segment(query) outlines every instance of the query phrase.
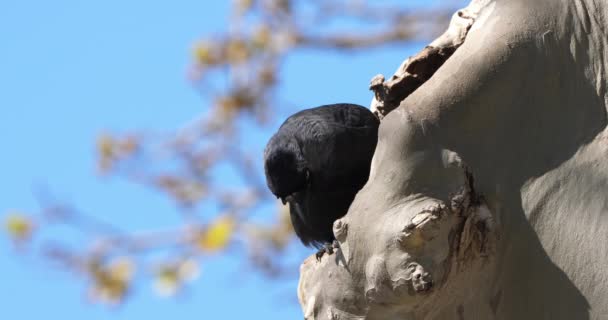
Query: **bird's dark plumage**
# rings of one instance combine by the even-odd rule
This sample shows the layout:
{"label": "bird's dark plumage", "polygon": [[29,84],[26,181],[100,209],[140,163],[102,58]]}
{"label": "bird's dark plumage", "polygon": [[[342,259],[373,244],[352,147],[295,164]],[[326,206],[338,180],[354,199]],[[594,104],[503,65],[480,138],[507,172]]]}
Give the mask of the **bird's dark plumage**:
{"label": "bird's dark plumage", "polygon": [[318,248],[334,239],[332,230],[333,222],[346,213],[356,194],[368,180],[372,157],[376,146],[379,121],[366,107],[350,104],[333,104],[300,111],[287,119],[268,143],[264,152],[264,165],[267,184],[272,193],[285,202],[289,202],[291,219],[295,232],[305,245],[312,245]]}

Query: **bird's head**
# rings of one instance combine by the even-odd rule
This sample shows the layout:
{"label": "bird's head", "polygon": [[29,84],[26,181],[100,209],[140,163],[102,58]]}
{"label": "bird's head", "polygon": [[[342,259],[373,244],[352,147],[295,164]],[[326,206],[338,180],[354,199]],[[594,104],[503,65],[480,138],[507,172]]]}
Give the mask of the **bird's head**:
{"label": "bird's head", "polygon": [[299,147],[296,142],[285,141],[280,137],[274,136],[269,142],[264,153],[264,167],[267,184],[272,193],[284,203],[289,202],[293,194],[303,190],[308,186],[310,179],[310,173],[307,168]]}

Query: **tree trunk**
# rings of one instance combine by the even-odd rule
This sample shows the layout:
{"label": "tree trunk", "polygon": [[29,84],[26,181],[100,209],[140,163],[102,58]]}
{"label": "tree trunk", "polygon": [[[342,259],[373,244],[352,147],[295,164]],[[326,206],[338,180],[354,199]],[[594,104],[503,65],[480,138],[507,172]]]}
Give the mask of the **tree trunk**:
{"label": "tree trunk", "polygon": [[377,76],[371,85],[376,94],[372,108],[383,118],[369,181],[353,202],[347,215],[334,223],[334,232],[341,245],[336,254],[324,256],[319,263],[312,256],[302,263],[298,294],[306,319],[608,319],[608,131],[607,126],[608,4],[605,0],[476,0],[454,15],[448,31],[417,56],[405,61],[389,82]]}

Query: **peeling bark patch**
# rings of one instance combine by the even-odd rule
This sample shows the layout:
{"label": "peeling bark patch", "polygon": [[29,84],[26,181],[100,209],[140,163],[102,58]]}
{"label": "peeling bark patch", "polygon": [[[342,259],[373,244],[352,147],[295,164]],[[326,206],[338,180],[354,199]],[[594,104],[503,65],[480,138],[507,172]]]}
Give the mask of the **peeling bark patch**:
{"label": "peeling bark patch", "polygon": [[427,46],[407,64],[405,71],[424,81],[428,80],[444,63],[456,50],[456,47],[435,48],[431,46]]}
{"label": "peeling bark patch", "polygon": [[459,320],[464,320],[464,307],[463,305],[459,305],[457,309],[457,312]]}
{"label": "peeling bark patch", "polygon": [[380,119],[399,106],[402,101],[421,86],[434,75],[437,70],[445,63],[464,42],[469,31],[477,18],[478,12],[465,9],[459,11],[453,16],[447,31],[417,54],[405,60],[390,79],[386,81],[384,76],[380,74],[373,77],[368,88],[374,92],[374,99],[371,105],[372,112]]}
{"label": "peeling bark patch", "polygon": [[457,46],[443,47],[437,47],[427,46],[421,52],[407,60],[404,71],[394,75],[388,81],[384,82],[384,76],[380,75],[375,76],[372,80],[369,87],[374,93],[376,101],[381,102],[382,108],[378,104],[375,113],[380,119],[398,106],[400,102],[416,90],[434,74],[456,50]]}
{"label": "peeling bark patch", "polygon": [[475,222],[475,224],[476,229],[477,227],[478,235],[479,239],[476,239],[480,242],[479,248],[479,252],[481,256],[485,256],[486,254],[486,249],[485,247],[487,239],[487,235],[489,232],[489,230],[487,230],[485,221],[479,221]]}
{"label": "peeling bark patch", "polygon": [[479,206],[483,201],[484,200],[482,195],[478,194],[476,191],[475,185],[475,181],[474,177],[472,173],[469,169],[468,167],[464,166],[465,174],[468,188],[469,188],[470,199],[471,205],[475,206]]}
{"label": "peeling bark patch", "polygon": [[461,167],[464,171],[465,180],[465,184],[457,193],[449,195],[450,210],[460,216],[466,216],[468,212],[467,208],[474,206],[478,206],[482,203],[483,197],[477,194],[475,188],[474,177],[471,172],[465,164],[461,164]]}
{"label": "peeling bark patch", "polygon": [[421,292],[426,291],[432,288],[433,284],[432,278],[428,272],[426,272],[422,266],[416,263],[411,263],[408,267],[411,271],[411,281],[413,289],[418,293]]}
{"label": "peeling bark patch", "polygon": [[497,314],[497,310],[501,299],[502,294],[502,290],[500,290],[490,299],[489,303],[492,311],[495,316]]}

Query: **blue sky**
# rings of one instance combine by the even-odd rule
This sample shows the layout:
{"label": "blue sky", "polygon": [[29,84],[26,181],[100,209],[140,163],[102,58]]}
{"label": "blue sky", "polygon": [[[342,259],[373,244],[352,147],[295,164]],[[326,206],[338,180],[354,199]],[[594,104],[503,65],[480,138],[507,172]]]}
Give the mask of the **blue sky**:
{"label": "blue sky", "polygon": [[[101,178],[96,174],[94,140],[101,131],[124,132],[141,129],[170,132],[205,111],[205,103],[186,78],[192,45],[197,39],[226,29],[229,1],[93,1],[57,0],[53,1],[0,1],[0,147],[2,151],[0,170],[0,218],[11,209],[35,211],[38,207],[32,192],[37,184],[46,184],[62,199],[103,220],[118,221],[128,229],[137,230],[175,225],[179,220],[173,203],[156,192],[117,178]],[[123,306],[113,310],[84,300],[85,285],[75,278],[29,256],[17,256],[6,237],[0,237],[0,282],[3,286],[1,318],[6,319],[151,319],[252,318],[283,319],[302,318],[296,295],[297,280],[270,280],[254,272],[244,274],[238,257],[227,256],[205,260],[200,277],[179,300],[158,298],[149,286],[143,283]],[[281,97],[303,108],[339,101],[368,105],[371,97],[366,85],[377,72],[390,76],[402,59],[414,53],[423,43],[406,47],[391,47],[354,54],[301,51],[286,60],[282,75]],[[256,134],[251,149],[260,152],[271,131]],[[60,239],[76,246],[82,237],[60,229]],[[319,71],[333,76],[317,77]]]}

